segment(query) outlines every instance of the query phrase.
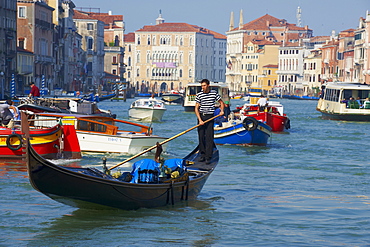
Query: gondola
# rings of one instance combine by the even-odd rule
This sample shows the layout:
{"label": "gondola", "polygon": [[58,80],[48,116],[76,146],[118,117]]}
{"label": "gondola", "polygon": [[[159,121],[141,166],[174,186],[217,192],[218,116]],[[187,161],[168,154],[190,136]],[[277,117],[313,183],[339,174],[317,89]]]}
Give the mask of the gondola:
{"label": "gondola", "polygon": [[198,196],[206,181],[217,165],[219,158],[219,153],[215,146],[210,165],[199,161],[200,155],[196,147],[192,152],[182,159],[185,168],[183,173],[180,177],[174,178],[161,177],[157,183],[151,183],[150,181],[134,183],[126,178],[116,178],[95,168],[82,168],[68,167],[54,164],[50,161],[44,159],[35,152],[31,145],[28,145],[28,158],[27,165],[30,182],[35,189],[49,197],[55,200],[68,205],[80,208],[99,208],[104,207],[117,208],[127,210],[133,210],[141,208],[151,208],[169,205],[173,205],[181,201],[194,200]]}

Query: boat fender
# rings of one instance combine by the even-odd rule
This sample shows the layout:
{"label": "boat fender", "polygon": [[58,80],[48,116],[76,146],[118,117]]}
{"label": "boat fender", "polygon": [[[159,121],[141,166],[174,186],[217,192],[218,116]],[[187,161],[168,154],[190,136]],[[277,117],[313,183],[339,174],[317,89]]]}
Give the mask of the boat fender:
{"label": "boat fender", "polygon": [[243,124],[242,122],[244,128],[249,131],[252,131],[256,129],[258,125],[258,123],[256,119],[252,117],[247,117],[243,120]]}
{"label": "boat fender", "polygon": [[285,124],[285,128],[288,129],[292,128],[291,127],[290,124],[290,120],[288,117],[287,120]]}
{"label": "boat fender", "polygon": [[[18,134],[10,134],[7,138],[6,140],[6,144],[8,148],[14,151],[15,151],[19,150],[22,146],[22,136]],[[18,138],[19,142],[20,143],[16,146],[13,146],[10,142],[12,138]]]}

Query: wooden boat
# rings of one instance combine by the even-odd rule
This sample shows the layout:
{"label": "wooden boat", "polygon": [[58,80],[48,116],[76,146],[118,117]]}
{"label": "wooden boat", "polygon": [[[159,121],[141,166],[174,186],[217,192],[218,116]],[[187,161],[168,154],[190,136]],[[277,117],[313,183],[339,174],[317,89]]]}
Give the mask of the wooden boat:
{"label": "wooden boat", "polygon": [[[152,135],[152,130],[150,127],[140,124],[108,117],[71,114],[53,113],[40,113],[34,115],[35,120],[41,120],[39,121],[35,121],[35,126],[44,126],[52,123],[43,121],[44,118],[49,119],[54,118],[56,122],[60,120],[62,121],[63,125],[72,125],[75,127],[81,150],[81,151],[86,152],[111,153],[119,153],[134,154],[154,145],[158,142],[167,139],[156,135]],[[119,127],[125,128],[120,130]],[[165,150],[167,145],[164,145]]]}
{"label": "wooden boat", "polygon": [[168,92],[170,93],[166,93],[162,94],[162,101],[166,104],[183,104],[184,99],[182,94],[173,92]]}
{"label": "wooden boat", "polygon": [[290,121],[286,114],[285,114],[283,109],[283,105],[276,101],[268,101],[268,105],[264,111],[259,111],[259,106],[251,104],[244,104],[241,108],[239,113],[241,119],[248,116],[256,119],[265,123],[271,127],[271,131],[276,132],[282,132],[286,129],[290,129]]}
{"label": "wooden boat", "polygon": [[[194,112],[195,110],[195,102],[196,94],[202,90],[201,88],[201,84],[199,83],[191,83],[186,85],[185,89],[184,104],[183,102],[184,110],[187,112]],[[226,83],[218,82],[210,82],[210,86],[211,90],[215,90],[221,97],[224,102],[226,101],[230,101],[229,91],[228,87]]]}
{"label": "wooden boat", "polygon": [[129,118],[134,120],[150,122],[155,121],[162,121],[163,116],[166,110],[165,106],[163,101],[155,99],[156,98],[151,98],[147,99],[139,99],[135,101],[130,105],[129,112]]}
{"label": "wooden boat", "polygon": [[[81,152],[75,130],[69,126],[63,126],[59,124],[55,124],[54,126],[50,127],[37,128],[33,127],[30,128],[30,142],[32,146],[37,153],[45,158],[50,159],[62,158],[69,159],[77,159],[81,158]],[[23,140],[24,132],[19,129],[14,130],[8,128],[0,127],[0,158],[24,158],[25,153]]]}
{"label": "wooden boat", "polygon": [[87,101],[80,98],[39,98],[35,100],[33,99],[25,98],[20,100],[20,104],[18,105],[18,109],[35,113],[51,112],[52,113],[69,113],[89,115],[94,115],[112,117],[117,117],[109,111],[99,109],[96,102]]}
{"label": "wooden boat", "polygon": [[271,127],[264,123],[259,121],[252,117],[245,117],[243,120],[239,119],[232,119],[227,122],[223,122],[221,126],[214,126],[214,142],[219,145],[229,144],[234,145],[256,145],[263,146],[267,145],[268,140],[271,135]]}
{"label": "wooden boat", "polygon": [[[321,97],[318,102],[316,110],[322,113],[322,118],[325,119],[337,120],[354,121],[370,121],[370,103],[365,104],[366,98],[370,97],[370,85],[352,83],[338,82],[331,82],[326,85],[323,85],[323,89]],[[360,103],[354,101],[352,105],[347,101],[352,97],[355,99],[359,98]]]}
{"label": "wooden boat", "polygon": [[[139,181],[138,183],[131,182],[130,178],[127,180],[127,172],[117,179],[108,175],[95,168],[75,168],[60,166],[46,160],[41,157],[29,145],[28,152],[28,170],[30,182],[35,189],[49,197],[55,200],[68,205],[80,208],[91,208],[110,207],[128,210],[132,210],[140,208],[148,208],[159,207],[177,203],[181,201],[191,200],[195,200],[202,189],[208,178],[214,170],[219,160],[219,153],[215,148],[210,165],[198,161],[200,157],[197,148],[183,159],[186,169],[178,178],[164,178],[164,177],[146,182]],[[142,175],[150,173],[143,170]]]}

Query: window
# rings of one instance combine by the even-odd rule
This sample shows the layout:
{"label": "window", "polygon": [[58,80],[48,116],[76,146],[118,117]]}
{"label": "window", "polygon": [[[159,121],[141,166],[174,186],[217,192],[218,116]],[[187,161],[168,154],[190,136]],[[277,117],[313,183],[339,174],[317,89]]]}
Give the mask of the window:
{"label": "window", "polygon": [[114,68],[112,71],[112,74],[116,75],[116,70]]}
{"label": "window", "polygon": [[117,57],[115,56],[112,57],[112,62],[113,64],[117,64]]}
{"label": "window", "polygon": [[92,37],[88,37],[87,40],[87,49],[92,50],[93,48],[93,38]]}
{"label": "window", "polygon": [[87,23],[87,30],[93,30],[93,23]]}
{"label": "window", "polygon": [[24,6],[19,6],[18,9],[18,18],[26,18],[26,7]]}

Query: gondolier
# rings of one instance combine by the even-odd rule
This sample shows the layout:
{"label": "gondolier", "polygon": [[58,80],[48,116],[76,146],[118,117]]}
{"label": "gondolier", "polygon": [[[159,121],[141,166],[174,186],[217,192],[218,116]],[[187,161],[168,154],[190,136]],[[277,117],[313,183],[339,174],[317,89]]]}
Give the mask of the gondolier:
{"label": "gondolier", "polygon": [[200,161],[202,162],[206,161],[207,164],[210,164],[214,145],[214,122],[213,120],[206,123],[203,122],[207,120],[214,116],[215,107],[215,103],[217,100],[220,104],[220,108],[221,110],[220,115],[224,115],[224,104],[219,94],[214,90],[210,90],[210,83],[208,79],[203,79],[201,82],[201,86],[202,90],[196,96],[195,102],[196,102],[195,108],[195,112],[200,126],[198,127],[199,149],[201,156]]}

